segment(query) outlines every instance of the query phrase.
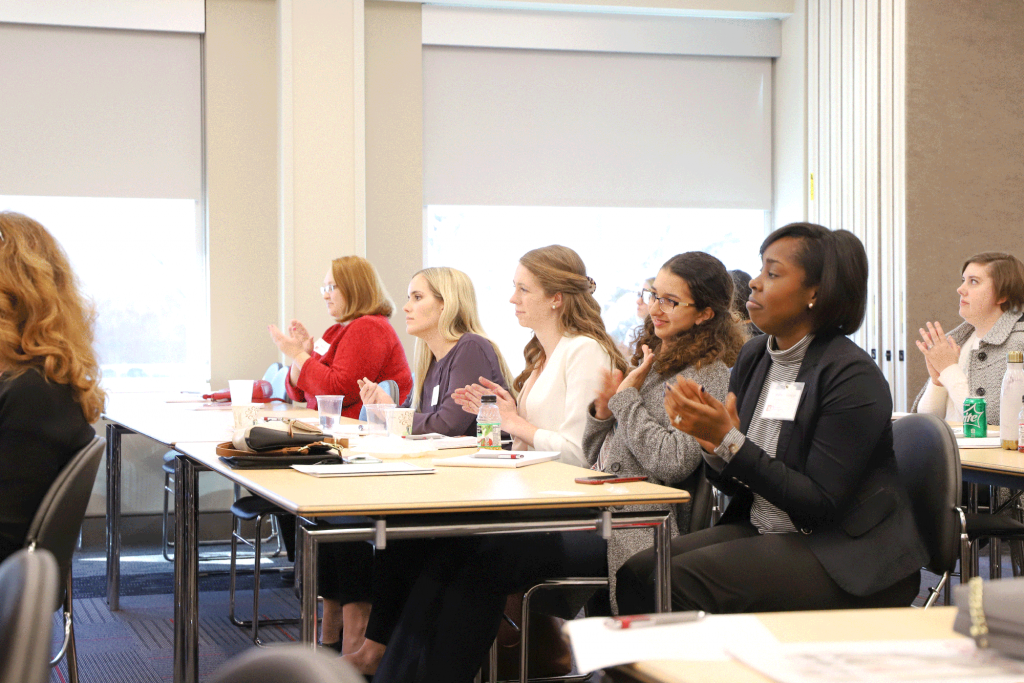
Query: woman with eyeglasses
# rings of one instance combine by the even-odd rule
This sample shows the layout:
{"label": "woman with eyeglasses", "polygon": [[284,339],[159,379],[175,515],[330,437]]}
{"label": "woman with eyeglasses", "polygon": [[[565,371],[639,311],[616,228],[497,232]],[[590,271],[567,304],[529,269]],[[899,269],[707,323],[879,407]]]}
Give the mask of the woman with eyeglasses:
{"label": "woman with eyeglasses", "polygon": [[[602,372],[603,384],[589,410],[582,445],[588,462],[599,470],[622,476],[645,476],[654,483],[679,486],[693,492],[702,475],[703,449],[693,437],[671,427],[664,405],[664,385],[678,374],[698,384],[717,399],[725,400],[729,379],[729,370],[746,338],[730,312],[734,283],[720,260],[704,252],[687,252],[667,261],[641,296],[649,311],[634,349],[631,372],[624,377],[622,372]],[[615,530],[608,544],[607,556],[613,611],[618,611],[614,600],[615,572],[631,556],[651,546],[651,533],[646,530]],[[630,506],[634,510],[670,510],[670,521],[673,536],[689,530],[689,505],[684,506],[685,516],[677,520],[675,505]]]}
{"label": "woman with eyeglasses", "polygon": [[31,521],[51,485],[72,457],[96,436],[90,423],[98,421],[106,398],[100,386],[100,370],[92,347],[94,311],[78,290],[78,281],[60,245],[39,223],[21,214],[0,211],[0,562],[23,546]]}
{"label": "woman with eyeglasses", "polygon": [[282,353],[292,359],[286,389],[293,400],[306,402],[308,407],[316,409],[316,395],[344,395],[343,416],[358,418],[362,405],[358,381],[367,378],[377,383],[393,379],[398,385],[402,402],[412,390],[412,377],[403,348],[389,321],[393,306],[375,268],[365,259],[353,255],[334,259],[324,279],[321,291],[329,315],[338,322],[325,331],[322,338],[315,342],[303,324],[296,320],[291,320],[287,334],[273,325],[269,326],[271,338]]}

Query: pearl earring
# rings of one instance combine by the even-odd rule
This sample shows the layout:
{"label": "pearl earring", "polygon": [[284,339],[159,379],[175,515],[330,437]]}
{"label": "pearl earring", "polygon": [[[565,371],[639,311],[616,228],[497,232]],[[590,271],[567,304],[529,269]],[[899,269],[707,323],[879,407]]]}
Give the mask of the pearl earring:
{"label": "pearl earring", "polygon": [[553,311],[556,307],[555,303],[554,305],[553,303],[551,307],[552,309]]}
{"label": "pearl earring", "polygon": [[808,305],[808,309],[813,309],[814,303],[812,302],[811,301]]}

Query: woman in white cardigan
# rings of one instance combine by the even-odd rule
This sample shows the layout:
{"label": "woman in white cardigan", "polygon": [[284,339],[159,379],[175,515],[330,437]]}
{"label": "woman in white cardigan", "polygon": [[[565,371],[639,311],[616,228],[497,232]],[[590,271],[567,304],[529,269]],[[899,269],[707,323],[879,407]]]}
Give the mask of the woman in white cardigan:
{"label": "woman in white cardigan", "polygon": [[474,415],[479,409],[481,395],[496,394],[501,415],[502,429],[514,438],[513,450],[558,451],[563,462],[588,468],[582,447],[587,408],[601,386],[602,370],[627,370],[626,362],[604,327],[599,305],[592,295],[597,283],[586,275],[585,265],[574,250],[559,244],[530,251],[521,258],[513,279],[515,290],[511,298],[519,324],[534,330],[534,336],[523,350],[527,366],[512,384],[519,393],[518,404],[506,390],[487,379],[453,393],[453,399]]}
{"label": "woman in white cardigan", "polygon": [[[592,532],[521,535],[515,534],[438,541],[415,585],[375,677],[394,683],[469,683],[496,635],[507,595],[546,578],[557,576],[600,575],[606,571],[605,542]],[[592,295],[595,285],[575,251],[562,246],[548,246],[524,254],[514,276],[515,292],[511,298],[519,323],[536,333],[524,350],[527,366],[512,384],[521,393],[518,405],[507,391],[484,379],[452,394],[467,412],[477,412],[482,394],[497,395],[503,430],[514,436],[514,449],[557,451],[565,463],[587,466],[581,447],[587,410],[603,380],[602,370],[626,370],[626,362],[605,330],[598,305]]]}

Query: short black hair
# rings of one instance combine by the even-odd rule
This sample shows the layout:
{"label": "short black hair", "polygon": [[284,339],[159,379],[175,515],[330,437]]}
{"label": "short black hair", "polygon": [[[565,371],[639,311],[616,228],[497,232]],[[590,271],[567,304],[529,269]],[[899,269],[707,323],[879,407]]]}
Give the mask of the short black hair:
{"label": "short black hair", "polygon": [[732,305],[732,310],[744,321],[749,321],[749,314],[746,308],[746,302],[750,299],[751,290],[749,283],[752,277],[743,270],[736,269],[729,271],[734,284],[734,293]]}
{"label": "short black hair", "polygon": [[814,332],[835,331],[845,335],[853,334],[862,324],[866,309],[868,278],[868,260],[863,244],[852,232],[841,230],[832,231],[820,225],[809,223],[792,223],[777,229],[766,238],[760,248],[761,256],[774,241],[788,237],[800,240],[801,246],[797,256],[800,265],[805,271],[804,285],[810,287],[817,286],[818,290],[812,314]]}

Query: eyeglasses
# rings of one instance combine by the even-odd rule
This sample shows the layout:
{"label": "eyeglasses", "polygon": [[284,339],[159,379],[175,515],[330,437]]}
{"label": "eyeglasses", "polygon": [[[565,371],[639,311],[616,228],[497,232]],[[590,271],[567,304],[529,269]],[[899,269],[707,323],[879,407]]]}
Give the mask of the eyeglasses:
{"label": "eyeglasses", "polygon": [[327,295],[325,294],[331,293],[337,289],[337,284],[330,284],[326,285],[320,287],[320,291],[322,295]]}
{"label": "eyeglasses", "polygon": [[639,292],[639,296],[645,305],[650,305],[656,300],[660,307],[667,310],[673,310],[676,306],[695,307],[696,303],[686,302],[681,302],[663,297],[659,297],[653,292],[647,289],[643,289]]}

